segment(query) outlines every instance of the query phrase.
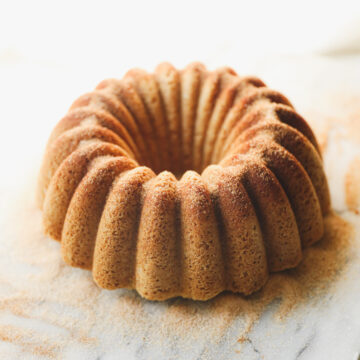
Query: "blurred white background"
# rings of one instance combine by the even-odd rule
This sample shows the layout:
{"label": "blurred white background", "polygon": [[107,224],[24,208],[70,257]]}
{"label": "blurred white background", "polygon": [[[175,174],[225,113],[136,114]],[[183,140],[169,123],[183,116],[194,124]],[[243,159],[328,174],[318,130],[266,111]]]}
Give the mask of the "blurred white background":
{"label": "blurred white background", "polygon": [[320,53],[327,54],[360,52],[360,1],[193,1],[82,1],[66,1],[56,2],[36,1],[10,1],[3,3],[0,19],[0,29],[1,37],[0,48],[2,61],[7,57],[9,61],[24,58],[31,62],[77,68],[104,76],[133,66],[152,67],[163,58],[181,66],[195,59],[214,65],[226,63],[230,61],[236,62],[244,58],[251,59],[277,54],[289,54]]}
{"label": "blurred white background", "polygon": [[[334,210],[342,212],[347,210],[344,181],[350,163],[356,155],[360,158],[360,134],[353,136],[360,128],[352,125],[360,123],[360,0],[294,1],[225,1],[130,1],[22,1],[0,0],[0,278],[0,292],[9,305],[13,300],[13,290],[6,285],[8,281],[27,302],[27,296],[38,291],[44,297],[34,309],[33,317],[7,317],[5,305],[0,310],[0,328],[9,323],[28,331],[31,336],[20,340],[30,345],[43,343],[39,334],[68,339],[70,345],[61,350],[71,359],[117,358],[116,354],[127,349],[118,343],[119,335],[108,330],[111,325],[101,322],[101,315],[108,312],[100,307],[98,327],[91,328],[91,336],[99,341],[88,344],[69,333],[65,335],[52,325],[52,314],[56,320],[64,310],[55,306],[62,303],[48,294],[60,283],[52,277],[59,262],[54,260],[54,268],[48,268],[49,259],[58,259],[58,244],[39,241],[40,217],[34,217],[34,206],[21,196],[25,190],[31,197],[35,191],[35,182],[45,145],[52,129],[77,97],[93,88],[105,77],[120,77],[131,67],[141,67],[151,71],[160,61],[169,61],[180,68],[193,61],[202,61],[211,69],[226,65],[233,67],[240,74],[255,74],[271,87],[284,93],[313,126],[322,145],[326,144],[325,167],[329,180]],[[254,338],[271,359],[305,358],[320,359],[356,359],[359,352],[360,327],[359,322],[359,267],[356,263],[352,271],[356,275],[325,303],[318,307],[307,308],[300,320],[289,321],[289,326],[273,322],[269,311],[255,329]],[[0,341],[0,358],[8,359],[17,357],[1,356],[4,352],[22,353],[24,349],[6,341]],[[48,323],[38,321],[48,301],[50,307]],[[142,321],[144,335],[153,334],[153,325]],[[57,293],[71,291],[74,287],[63,287]],[[249,340],[248,353],[256,346]],[[145,336],[130,340],[142,343]],[[75,310],[74,322],[82,312]],[[92,357],[78,354],[88,354],[96,347]],[[39,219],[31,230],[30,222]],[[75,279],[69,274],[69,284]],[[359,216],[352,221],[359,223]]]}
{"label": "blurred white background", "polygon": [[[239,74],[254,74],[262,77],[268,85],[286,93],[292,99],[295,89],[288,85],[297,80],[297,69],[302,66],[301,74],[308,67],[318,72],[323,71],[323,61],[337,62],[339,58],[355,56],[360,52],[360,1],[185,1],[37,1],[4,1],[0,2],[0,116],[2,128],[0,146],[1,161],[14,171],[18,170],[17,161],[33,162],[39,160],[51,129],[64,114],[71,103],[77,96],[92,89],[101,79],[108,77],[121,77],[130,67],[142,67],[151,71],[160,61],[169,61],[179,68],[194,60],[202,61],[210,68],[226,65],[232,66]],[[14,150],[12,133],[16,133],[18,148]],[[8,151],[12,151],[12,157],[4,156]]]}

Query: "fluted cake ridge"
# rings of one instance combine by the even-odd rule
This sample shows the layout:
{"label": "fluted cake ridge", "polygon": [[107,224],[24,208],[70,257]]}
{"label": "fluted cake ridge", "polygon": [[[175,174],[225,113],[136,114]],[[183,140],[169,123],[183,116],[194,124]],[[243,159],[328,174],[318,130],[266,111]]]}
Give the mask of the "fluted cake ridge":
{"label": "fluted cake ridge", "polygon": [[177,296],[206,301],[225,290],[247,294],[253,293],[266,283],[269,273],[295,267],[301,261],[303,248],[317,242],[325,232],[323,218],[330,209],[330,197],[318,144],[310,126],[295,110],[287,98],[278,92],[267,88],[261,80],[253,76],[242,77],[226,66],[210,72],[201,63],[192,63],[183,70],[178,70],[168,63],[161,63],[152,74],[140,69],[131,70],[121,79],[108,79],[101,82],[94,91],[79,97],[53,130],[48,143],[39,177],[38,202],[43,211],[44,231],[52,238],[61,242],[62,256],[69,265],[91,270],[97,284],[106,289],[124,288],[135,289],[146,299],[162,300]]}

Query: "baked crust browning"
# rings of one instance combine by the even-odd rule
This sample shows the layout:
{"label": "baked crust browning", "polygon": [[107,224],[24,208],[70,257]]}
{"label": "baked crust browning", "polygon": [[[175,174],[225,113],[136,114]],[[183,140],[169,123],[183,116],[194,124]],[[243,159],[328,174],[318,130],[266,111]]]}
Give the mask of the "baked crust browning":
{"label": "baked crust browning", "polygon": [[96,284],[105,289],[128,288],[137,290],[141,296],[153,300],[162,300],[178,296],[199,300],[207,300],[226,290],[248,295],[260,289],[267,281],[269,273],[295,267],[301,261],[303,248],[317,242],[324,233],[324,217],[330,210],[329,190],[317,141],[310,127],[281,93],[270,89],[257,77],[240,77],[228,66],[209,72],[202,63],[192,63],[183,70],[178,70],[168,63],[161,63],[152,74],[140,69],[132,69],[121,79],[108,79],[101,82],[94,91],[79,97],[53,130],[47,145],[38,183],[38,202],[43,211],[44,232],[61,243],[62,255],[67,264],[91,270]]}

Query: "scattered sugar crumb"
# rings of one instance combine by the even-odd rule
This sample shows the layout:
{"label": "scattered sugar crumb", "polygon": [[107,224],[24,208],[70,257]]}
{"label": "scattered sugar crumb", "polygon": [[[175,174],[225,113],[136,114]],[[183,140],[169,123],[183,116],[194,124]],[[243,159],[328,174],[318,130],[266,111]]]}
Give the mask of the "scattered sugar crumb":
{"label": "scattered sugar crumb", "polygon": [[356,157],[351,163],[345,178],[345,193],[347,208],[357,214],[359,214],[360,204],[360,157]]}
{"label": "scattered sugar crumb", "polygon": [[[325,236],[320,242],[304,251],[304,258],[298,269],[273,274],[263,289],[249,297],[226,292],[205,303],[177,298],[162,302],[146,301],[133,291],[124,290],[108,291],[99,289],[93,281],[90,272],[65,266],[60,257],[60,244],[43,236],[41,226],[41,212],[37,210],[30,191],[26,191],[15,200],[8,219],[8,238],[0,243],[1,254],[8,254],[0,260],[0,314],[7,314],[6,319],[0,318],[0,338],[17,346],[24,353],[40,355],[48,359],[61,357],[63,347],[80,346],[90,353],[95,354],[110,348],[115,343],[124,346],[149,347],[159,349],[165,346],[177,347],[180,352],[192,354],[191,344],[195,341],[203,345],[204,353],[198,358],[206,358],[207,343],[220,344],[235,322],[239,347],[247,341],[247,336],[266,308],[276,300],[279,304],[275,315],[278,320],[286,318],[295,309],[320,299],[323,294],[330,292],[346,265],[351,248],[352,226],[334,212],[325,219]],[[33,321],[37,324],[31,332],[26,328],[23,321]],[[21,218],[21,226],[13,226],[18,224]]]}

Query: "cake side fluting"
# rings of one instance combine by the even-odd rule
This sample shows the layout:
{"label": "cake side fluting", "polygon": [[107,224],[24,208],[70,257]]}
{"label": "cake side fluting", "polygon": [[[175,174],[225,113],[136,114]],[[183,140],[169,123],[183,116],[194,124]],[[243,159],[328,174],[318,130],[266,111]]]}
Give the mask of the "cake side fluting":
{"label": "cake side fluting", "polygon": [[269,273],[295,267],[301,262],[303,248],[320,240],[324,232],[324,217],[330,210],[330,195],[318,144],[311,129],[285,96],[268,88],[257,77],[240,77],[231,69],[226,67],[210,72],[201,63],[193,63],[180,72],[170,64],[163,63],[151,74],[139,69],[130,70],[122,80],[110,79],[102,81],[93,92],[81,96],[73,103],[68,113],[54,129],[47,145],[38,183],[38,202],[43,211],[44,233],[61,242],[63,260],[73,266],[91,270],[98,286],[108,289],[124,288],[136,289],[141,296],[153,300],[163,300],[178,296],[199,300],[207,300],[226,290],[248,295],[260,289],[267,281]]}
{"label": "cake side fluting", "polygon": [[212,195],[219,226],[224,258],[224,263],[226,276],[225,281],[225,288],[232,291],[246,294],[250,294],[263,286],[268,277],[268,268],[266,254],[263,237],[258,219],[252,202],[247,193],[243,184],[242,168],[238,166],[225,168],[215,165],[210,165],[202,174],[208,185]]}
{"label": "cake side fluting", "polygon": [[135,288],[136,252],[139,222],[142,208],[143,187],[147,182],[155,177],[153,171],[145,167],[138,167],[124,173],[116,179],[109,193],[100,222],[95,245],[93,274],[94,278],[98,285],[106,289],[127,288]]}

